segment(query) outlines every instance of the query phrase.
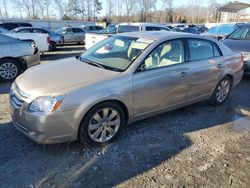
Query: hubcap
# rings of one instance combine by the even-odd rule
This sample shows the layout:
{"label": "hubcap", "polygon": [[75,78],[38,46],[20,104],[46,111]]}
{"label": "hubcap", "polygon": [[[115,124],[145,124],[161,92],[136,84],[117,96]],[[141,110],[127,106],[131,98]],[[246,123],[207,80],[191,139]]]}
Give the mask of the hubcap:
{"label": "hubcap", "polygon": [[227,97],[229,93],[230,88],[230,84],[228,80],[225,80],[221,81],[217,89],[216,96],[217,101],[219,102],[223,102]]}
{"label": "hubcap", "polygon": [[5,79],[12,79],[16,77],[18,72],[17,66],[15,64],[11,63],[5,63],[1,65],[0,68],[0,76]]}
{"label": "hubcap", "polygon": [[92,117],[89,123],[88,128],[88,133],[90,137],[93,141],[100,142],[105,142],[111,139],[117,132],[120,126],[121,121],[119,113],[115,110],[115,109],[107,107],[109,108],[104,108],[95,113]]}

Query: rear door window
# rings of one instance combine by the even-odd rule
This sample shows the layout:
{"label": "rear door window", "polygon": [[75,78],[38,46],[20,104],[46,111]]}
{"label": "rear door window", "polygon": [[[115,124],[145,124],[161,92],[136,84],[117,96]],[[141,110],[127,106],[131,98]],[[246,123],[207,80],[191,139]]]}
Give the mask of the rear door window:
{"label": "rear door window", "polygon": [[217,45],[212,42],[206,40],[196,39],[189,39],[187,40],[188,44],[189,50],[190,55],[189,60],[193,61],[195,60],[199,60],[211,58],[216,57],[221,55],[221,53]]}
{"label": "rear door window", "polygon": [[140,31],[140,27],[139,26],[125,25],[120,25],[118,28],[118,33],[131,32],[133,32]]}
{"label": "rear door window", "polygon": [[29,29],[22,29],[18,31],[16,32],[18,33],[29,33],[33,32]]}

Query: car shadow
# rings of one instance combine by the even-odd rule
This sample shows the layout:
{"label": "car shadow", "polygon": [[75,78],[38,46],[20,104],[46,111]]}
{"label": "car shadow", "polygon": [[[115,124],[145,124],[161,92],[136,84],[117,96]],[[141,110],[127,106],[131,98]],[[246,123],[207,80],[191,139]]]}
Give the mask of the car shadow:
{"label": "car shadow", "polygon": [[[31,185],[37,187],[112,187],[148,171],[167,161],[192,145],[192,140],[188,137],[188,133],[232,122],[235,114],[235,110],[238,106],[250,108],[250,104],[244,100],[240,103],[237,98],[241,96],[235,88],[232,96],[227,103],[217,107],[209,106],[206,102],[202,102],[183,108],[147,119],[133,124],[126,127],[122,135],[114,143],[102,148],[95,148],[84,146],[76,142],[51,145],[40,145],[33,142],[14,129],[10,122],[0,124],[0,140],[4,142],[4,146],[0,146],[0,160],[1,164],[0,171],[0,184],[4,187],[26,187]],[[245,81],[241,87],[249,87],[248,81]]]}

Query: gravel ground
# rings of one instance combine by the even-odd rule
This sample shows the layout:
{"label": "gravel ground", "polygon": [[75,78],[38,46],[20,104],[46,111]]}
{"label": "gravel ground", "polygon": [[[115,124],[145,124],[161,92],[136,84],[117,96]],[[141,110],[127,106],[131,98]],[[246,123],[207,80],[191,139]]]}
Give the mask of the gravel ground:
{"label": "gravel ground", "polygon": [[[209,106],[205,101],[177,110],[138,122],[126,127],[120,138],[110,145],[103,148],[91,148],[81,145],[77,142],[51,145],[40,145],[33,142],[14,129],[11,122],[8,104],[8,95],[10,84],[0,84],[0,140],[2,144],[0,144],[0,187],[101,187],[109,187],[113,186],[122,187],[236,187],[248,188],[250,184],[250,103],[249,99],[250,87],[250,77],[244,79],[233,91],[228,101],[220,107]],[[59,52],[48,53],[42,57],[43,63],[51,62],[56,59],[76,55],[82,50],[82,46],[68,46],[59,48]]]}

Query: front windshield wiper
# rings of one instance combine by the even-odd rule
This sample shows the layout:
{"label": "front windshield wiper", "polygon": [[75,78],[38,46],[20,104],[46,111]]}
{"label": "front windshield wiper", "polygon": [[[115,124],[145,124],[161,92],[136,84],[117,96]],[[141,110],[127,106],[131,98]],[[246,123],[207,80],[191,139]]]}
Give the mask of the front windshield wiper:
{"label": "front windshield wiper", "polygon": [[80,57],[79,60],[80,60],[94,66],[105,69],[106,68],[102,65],[91,60],[84,58]]}
{"label": "front windshield wiper", "polygon": [[86,58],[79,57],[79,60],[87,63],[94,66],[104,69],[106,69],[114,71],[121,72],[121,70],[116,68],[107,66],[96,62],[92,60],[90,60]]}

